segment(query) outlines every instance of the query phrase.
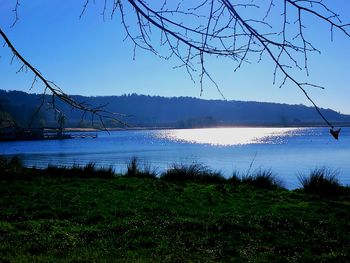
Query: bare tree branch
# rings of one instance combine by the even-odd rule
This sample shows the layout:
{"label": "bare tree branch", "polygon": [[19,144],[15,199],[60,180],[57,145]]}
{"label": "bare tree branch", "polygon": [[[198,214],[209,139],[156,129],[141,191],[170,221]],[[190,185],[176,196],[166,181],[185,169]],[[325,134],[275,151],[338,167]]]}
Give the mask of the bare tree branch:
{"label": "bare tree branch", "polygon": [[104,125],[104,119],[112,119],[118,122],[123,125],[128,125],[122,121],[121,121],[119,117],[125,117],[126,115],[115,113],[110,112],[105,109],[105,105],[101,105],[96,107],[92,107],[83,103],[79,102],[75,100],[70,96],[65,93],[53,82],[48,80],[31,64],[20,54],[10,41],[4,32],[0,28],[0,35],[4,40],[6,44],[13,53],[13,58],[17,58],[22,64],[20,68],[17,72],[22,71],[23,68],[28,69],[34,74],[34,79],[32,83],[31,88],[33,88],[34,84],[39,80],[46,86],[42,94],[42,100],[41,104],[38,108],[33,117],[34,118],[44,104],[44,98],[48,91],[52,92],[51,93],[52,99],[51,106],[56,112],[61,113],[61,112],[56,105],[55,98],[59,99],[66,103],[75,109],[82,111],[84,114],[89,113],[96,117],[100,120],[102,125]]}
{"label": "bare tree branch", "polygon": [[[332,10],[321,0],[270,0],[266,1],[252,0],[202,0],[186,1],[182,0],[172,1],[163,0],[159,1],[143,0],[101,0],[103,20],[109,13],[111,19],[118,15],[125,30],[127,39],[131,40],[134,46],[134,57],[137,48],[145,50],[165,59],[176,58],[180,64],[174,68],[184,68],[193,81],[199,81],[201,95],[207,79],[213,84],[220,94],[224,97],[207,67],[209,57],[223,58],[231,60],[234,65],[235,71],[256,58],[258,62],[267,56],[274,63],[273,84],[277,82],[277,77],[281,79],[280,87],[291,84],[298,88],[314,107],[317,112],[327,125],[333,129],[332,123],[328,120],[308,93],[307,88],[325,89],[317,84],[301,81],[296,77],[295,70],[301,71],[309,75],[308,59],[309,53],[320,52],[307,37],[305,16],[312,18],[329,26],[332,40],[334,29],[342,32],[346,37],[350,37],[350,24],[343,23],[339,15]],[[45,90],[52,92],[53,98],[57,97],[75,108],[101,117],[110,116],[103,108],[90,108],[73,100],[53,83],[49,81],[17,52],[2,30],[1,35],[13,53],[13,58],[18,58],[23,65],[19,68],[19,72],[28,70],[34,73],[35,77],[32,86],[39,80],[46,86]],[[92,0],[82,0],[81,19]],[[14,25],[18,19],[18,12],[19,0],[16,0]],[[259,14],[256,10],[263,10]],[[255,10],[252,16],[251,10]]]}
{"label": "bare tree branch", "polygon": [[[130,35],[130,25],[126,23],[125,16],[122,22],[128,33],[127,37],[134,41],[136,47],[149,50],[156,54],[160,53],[153,43],[150,37],[151,33],[155,29],[161,32],[162,37],[161,44],[167,46],[170,51],[169,57],[177,57],[190,74],[192,79],[192,72],[199,71],[199,79],[201,94],[203,90],[204,76],[217,85],[207,70],[206,56],[226,57],[237,63],[236,70],[258,54],[260,61],[263,54],[267,54],[275,65],[274,76],[274,84],[279,73],[282,77],[281,87],[289,82],[299,88],[328,126],[333,127],[307,92],[308,87],[324,88],[316,84],[299,81],[294,75],[293,69],[304,70],[307,76],[309,75],[308,62],[308,53],[313,52],[320,52],[306,38],[304,30],[306,27],[302,16],[307,14],[329,25],[333,36],[333,29],[337,29],[349,37],[349,24],[343,24],[338,15],[326,6],[322,0],[284,0],[277,3],[272,0],[268,2],[266,14],[260,19],[256,17],[244,18],[238,8],[256,8],[262,6],[254,1],[246,1],[216,0],[210,0],[194,1],[193,7],[189,2],[186,7],[183,1],[176,1],[179,3],[175,9],[166,1],[155,4],[150,1],[140,0],[126,0],[132,7],[137,16],[140,35]],[[276,6],[281,8],[283,18],[280,24],[272,26],[267,20]],[[185,17],[195,17],[199,22],[186,22]],[[293,14],[297,14],[295,23],[291,24]],[[303,58],[303,67],[301,67],[300,54]],[[197,69],[196,64],[201,65]],[[281,27],[280,31],[275,29]],[[145,34],[146,30],[150,34]]]}

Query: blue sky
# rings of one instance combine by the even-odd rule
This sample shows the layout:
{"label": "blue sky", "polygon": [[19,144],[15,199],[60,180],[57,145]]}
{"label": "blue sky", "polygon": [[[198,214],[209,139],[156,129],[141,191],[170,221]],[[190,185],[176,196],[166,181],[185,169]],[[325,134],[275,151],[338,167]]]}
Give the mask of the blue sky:
{"label": "blue sky", "polygon": [[[120,18],[117,14],[112,20],[107,18],[104,22],[100,14],[102,7],[98,0],[96,5],[91,5],[81,20],[79,18],[84,0],[61,1],[57,0],[41,0],[21,1],[18,23],[12,29],[10,26],[14,19],[13,8],[16,1],[8,0],[0,0],[0,27],[6,32],[13,43],[22,54],[27,59],[49,79],[54,81],[66,92],[70,94],[93,95],[118,95],[132,93],[166,96],[185,96],[200,97],[200,88],[198,82],[194,84],[183,69],[172,69],[179,64],[176,60],[165,61],[151,54],[140,50],[136,50],[136,59],[133,61],[133,47],[130,41],[124,41],[125,33],[120,23]],[[350,77],[350,39],[339,33],[334,33],[334,42],[330,41],[329,26],[314,20],[307,20],[310,26],[310,38],[321,51],[321,55],[311,55],[309,59],[310,77],[301,75],[301,80],[325,86],[326,90],[312,89],[308,91],[320,107],[330,108],[350,115],[350,93],[349,89]],[[234,73],[235,64],[221,59],[211,59],[209,67],[212,74],[226,98],[230,100],[248,100],[310,105],[302,93],[292,85],[287,85],[280,89],[277,85],[272,85],[273,77],[273,65],[268,58],[258,64],[253,61]],[[29,73],[15,73],[20,65],[15,62],[10,65],[11,55],[8,49],[0,47],[0,89],[29,91],[33,76]],[[350,22],[350,2],[346,0],[329,1],[334,10],[342,15],[345,22]],[[207,81],[201,99],[220,99],[221,97],[214,86]],[[42,87],[38,84],[31,92],[41,93]]]}

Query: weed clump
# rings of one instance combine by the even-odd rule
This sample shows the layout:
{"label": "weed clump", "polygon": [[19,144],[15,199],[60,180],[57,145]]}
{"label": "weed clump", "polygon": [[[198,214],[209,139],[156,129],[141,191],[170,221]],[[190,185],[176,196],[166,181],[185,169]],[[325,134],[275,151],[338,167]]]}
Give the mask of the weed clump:
{"label": "weed clump", "polygon": [[142,170],[140,167],[139,162],[137,158],[133,156],[127,165],[127,171],[125,175],[127,177],[142,178],[155,179],[157,178],[157,174],[156,169],[152,169],[150,165],[145,164]]}
{"label": "weed clump", "polygon": [[223,183],[227,181],[220,172],[210,170],[209,168],[201,164],[194,163],[189,165],[179,164],[174,164],[165,172],[161,175],[160,179],[167,181],[176,182],[183,182],[190,181],[204,183]]}
{"label": "weed clump", "polygon": [[18,177],[22,177],[25,173],[25,168],[22,161],[19,157],[15,156],[9,159],[0,156],[0,178],[3,179],[14,179]]}
{"label": "weed clump", "polygon": [[72,167],[60,167],[49,165],[48,166],[43,172],[44,174],[48,174],[50,176],[56,177],[63,176],[67,177],[86,178],[101,178],[103,179],[114,178],[116,175],[112,167],[111,166],[107,168],[101,167],[96,167],[95,163],[90,162],[84,166],[81,166],[75,165]]}
{"label": "weed clump", "polygon": [[241,184],[252,186],[263,189],[274,189],[283,188],[283,184],[281,180],[277,178],[275,174],[273,173],[271,169],[263,170],[260,169],[253,174],[242,176],[241,180]]}
{"label": "weed clump", "polygon": [[242,180],[238,172],[239,171],[234,171],[231,177],[227,179],[227,182],[233,185],[238,185],[242,183]]}
{"label": "weed clump", "polygon": [[83,167],[83,173],[88,177],[104,178],[106,179],[110,178],[114,178],[116,176],[113,168],[111,167],[113,166],[106,167],[102,167],[96,168],[94,163],[90,163]]}
{"label": "weed clump", "polygon": [[338,172],[324,167],[322,168],[317,168],[312,170],[309,176],[301,175],[297,177],[302,187],[302,190],[306,193],[315,194],[321,196],[331,197],[338,196],[342,194],[343,188],[340,184],[337,177],[338,176]]}

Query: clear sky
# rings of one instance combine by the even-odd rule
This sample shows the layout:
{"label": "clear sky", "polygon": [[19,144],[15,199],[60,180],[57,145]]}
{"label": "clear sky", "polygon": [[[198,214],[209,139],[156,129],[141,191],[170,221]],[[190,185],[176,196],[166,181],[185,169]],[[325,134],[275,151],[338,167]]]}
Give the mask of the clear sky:
{"label": "clear sky", "polygon": [[[125,32],[120,23],[120,18],[117,14],[112,20],[107,18],[104,22],[101,15],[102,1],[96,0],[96,5],[91,5],[81,20],[79,17],[85,0],[72,0],[68,1],[56,0],[22,0],[19,10],[19,20],[15,26],[11,28],[14,17],[13,11],[15,0],[0,0],[0,28],[5,31],[10,39],[23,56],[37,68],[50,80],[55,81],[66,93],[86,95],[118,95],[132,93],[166,96],[185,96],[200,97],[200,88],[198,82],[194,84],[183,69],[174,69],[179,63],[174,60],[166,61],[141,50],[136,50],[136,60],[133,59],[133,46],[129,40],[124,41]],[[319,23],[315,20],[309,20],[310,38],[321,51],[321,55],[313,55],[309,57],[310,78],[303,76],[303,80],[324,86],[326,90],[310,89],[310,93],[319,106],[350,114],[350,39],[339,33],[334,33],[334,42],[330,41],[329,27],[323,23]],[[210,62],[211,72],[226,98],[230,100],[248,100],[310,105],[302,93],[294,86],[288,85],[280,89],[277,85],[272,85],[273,77],[273,64],[266,56],[264,62],[248,64],[234,73],[235,64],[227,61],[216,59]],[[33,77],[30,73],[16,73],[20,65],[14,62],[10,65],[11,55],[7,47],[0,47],[0,89],[29,91]],[[345,0],[328,1],[333,9],[342,15],[344,22],[350,22],[350,0]],[[207,82],[201,99],[218,99],[222,98],[214,86]],[[31,92],[41,93],[42,89],[37,85]]]}

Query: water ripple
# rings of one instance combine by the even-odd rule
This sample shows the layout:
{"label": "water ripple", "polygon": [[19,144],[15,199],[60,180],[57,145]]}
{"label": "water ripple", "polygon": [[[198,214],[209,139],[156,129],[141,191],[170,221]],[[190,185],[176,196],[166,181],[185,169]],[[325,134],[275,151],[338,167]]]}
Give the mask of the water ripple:
{"label": "water ripple", "polygon": [[301,128],[206,128],[204,129],[194,129],[172,130],[165,130],[161,131],[155,135],[160,139],[166,139],[175,142],[182,142],[196,144],[206,144],[220,146],[228,146],[252,144],[281,144],[285,143],[285,138],[294,135],[302,130]]}

